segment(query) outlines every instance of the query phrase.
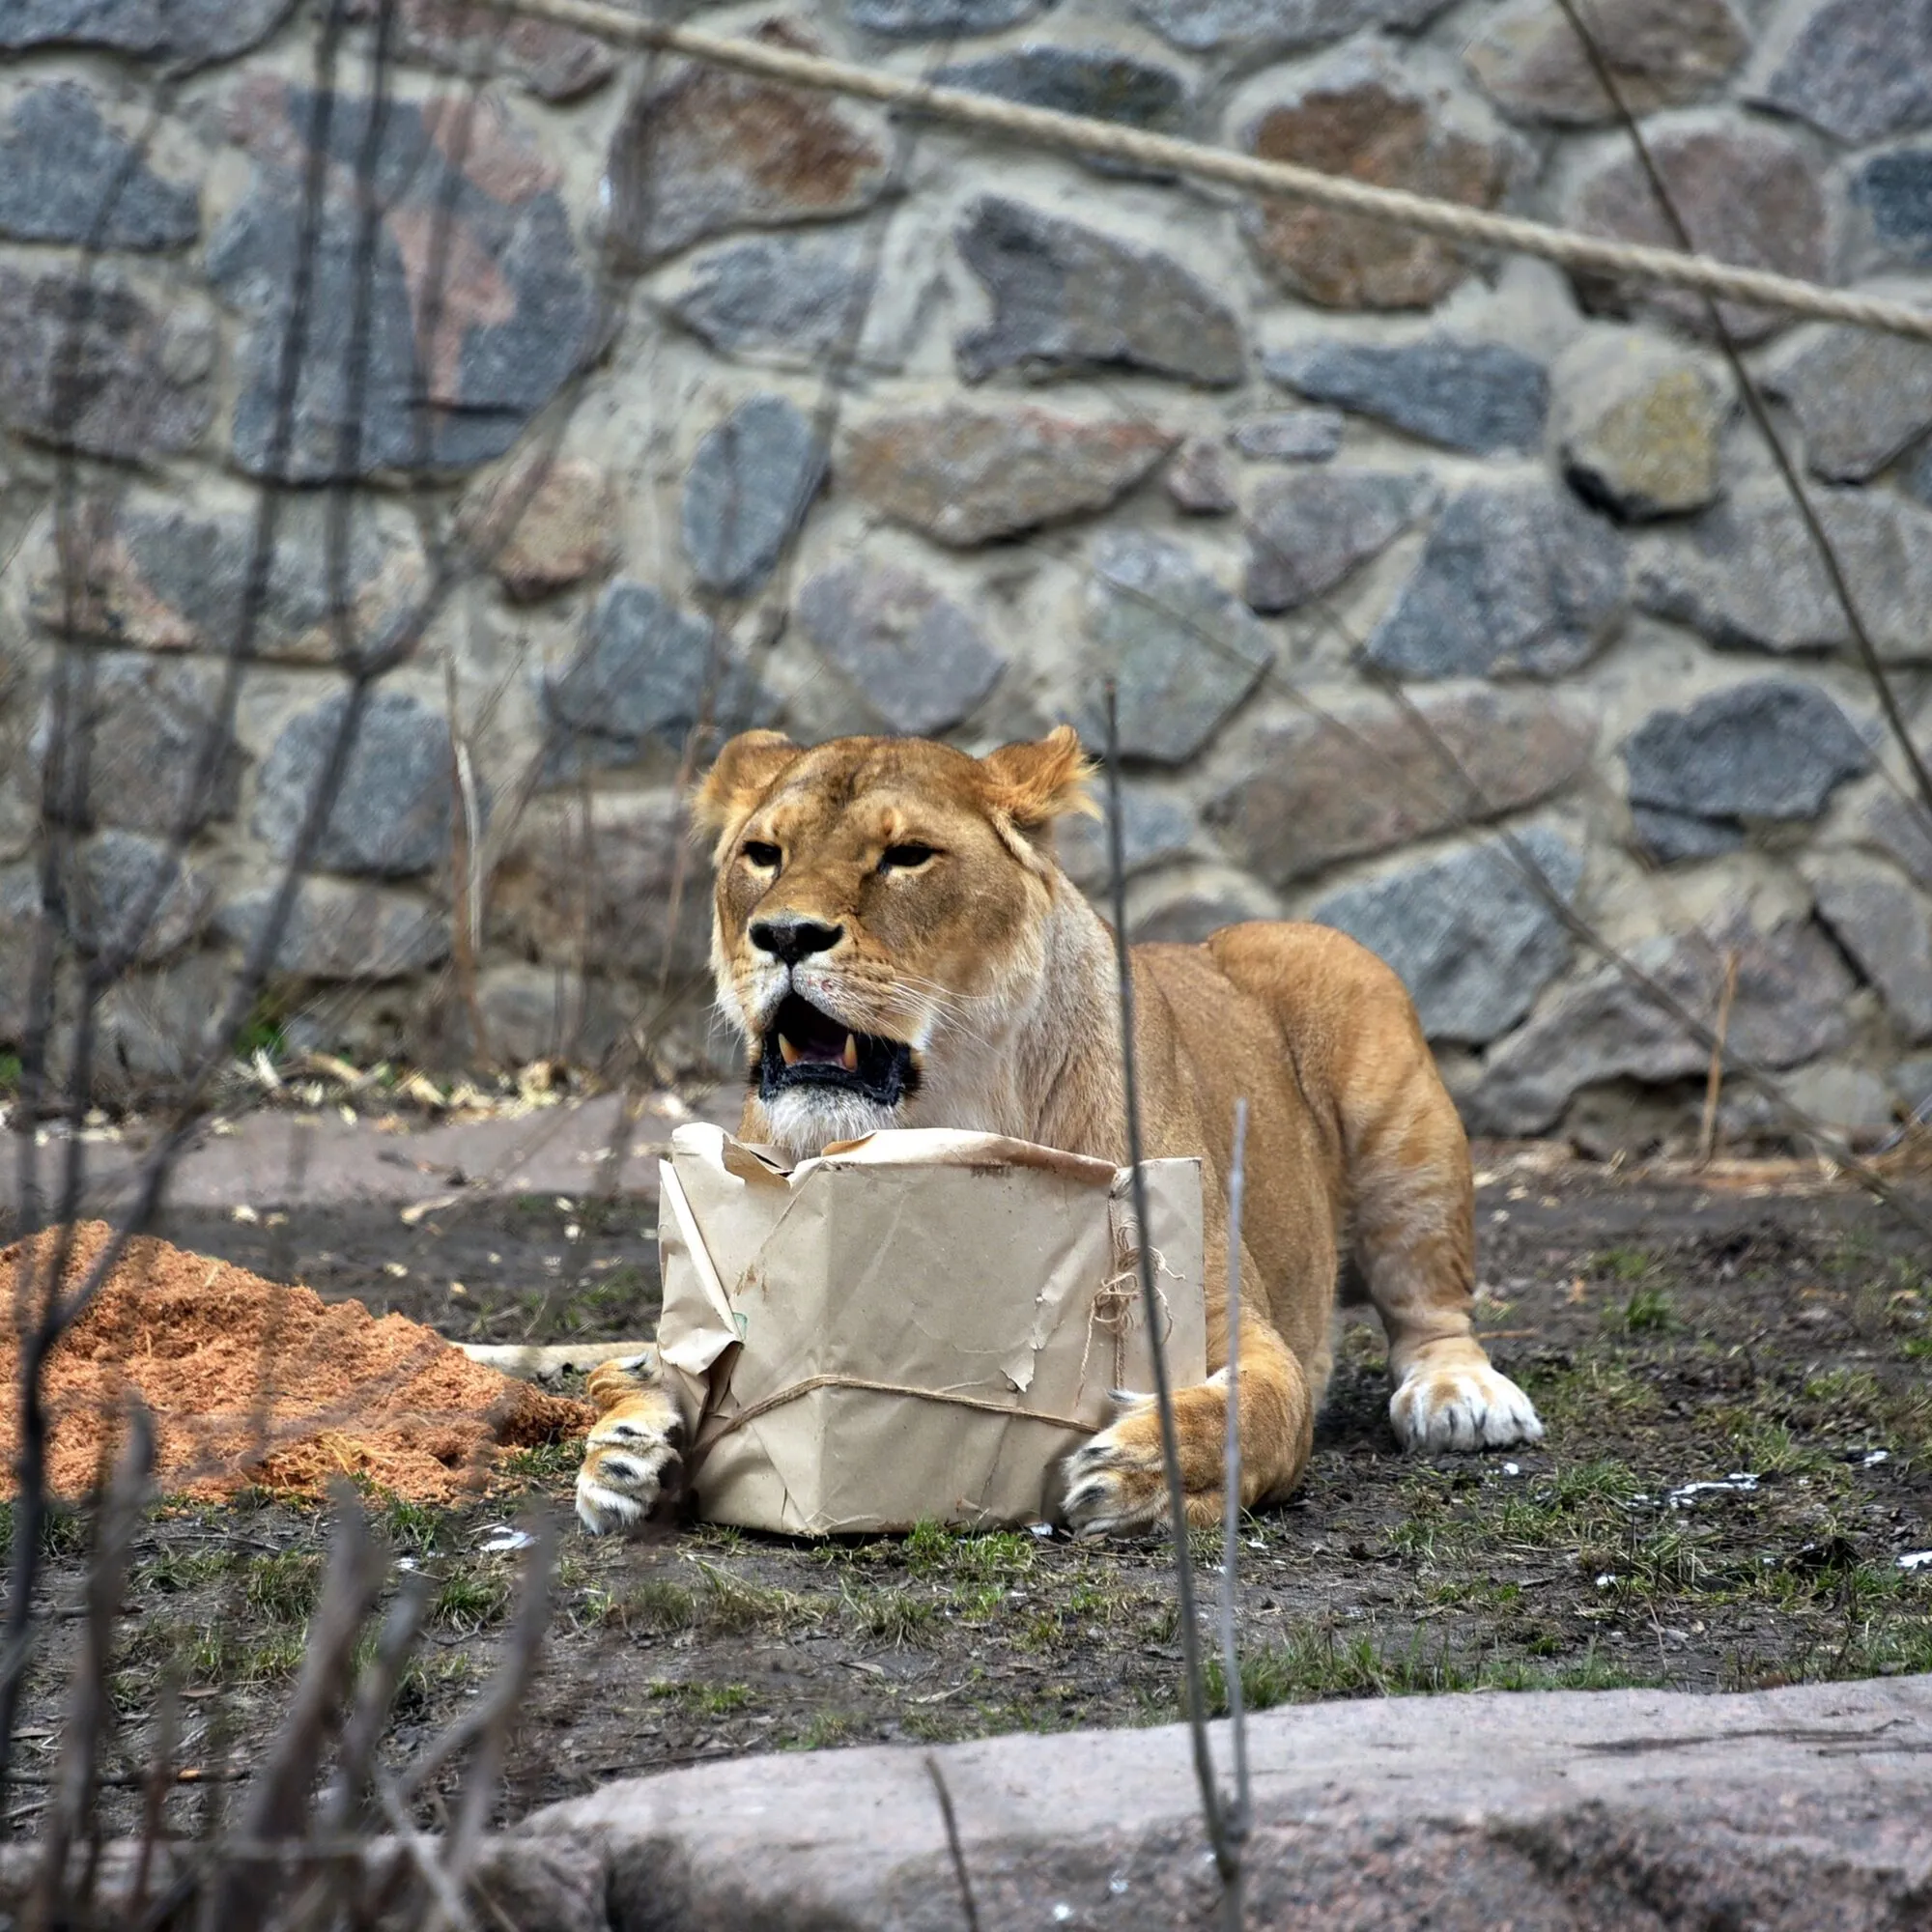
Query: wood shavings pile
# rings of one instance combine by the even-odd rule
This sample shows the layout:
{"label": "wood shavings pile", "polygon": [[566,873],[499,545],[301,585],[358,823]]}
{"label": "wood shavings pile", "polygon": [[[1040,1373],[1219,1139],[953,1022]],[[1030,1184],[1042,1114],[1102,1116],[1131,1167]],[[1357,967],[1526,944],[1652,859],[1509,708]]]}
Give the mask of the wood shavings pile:
{"label": "wood shavings pile", "polygon": [[[376,1319],[357,1301],[327,1304],[307,1288],[275,1284],[238,1267],[150,1238],[136,1239],[50,1360],[44,1385],[53,1425],[48,1486],[65,1499],[87,1494],[121,1438],[129,1393],[146,1403],[156,1421],[157,1487],[162,1493],[218,1499],[245,1486],[314,1496],[338,1473],[418,1502],[448,1505],[488,1489],[496,1450],[552,1442],[587,1429],[592,1410],[470,1360],[433,1331],[397,1314]],[[57,1236],[52,1232],[0,1251],[0,1292],[39,1307]],[[0,1483],[11,1489],[17,1443],[18,1319],[0,1332]],[[64,1292],[77,1288],[111,1236],[105,1223],[75,1225]]]}

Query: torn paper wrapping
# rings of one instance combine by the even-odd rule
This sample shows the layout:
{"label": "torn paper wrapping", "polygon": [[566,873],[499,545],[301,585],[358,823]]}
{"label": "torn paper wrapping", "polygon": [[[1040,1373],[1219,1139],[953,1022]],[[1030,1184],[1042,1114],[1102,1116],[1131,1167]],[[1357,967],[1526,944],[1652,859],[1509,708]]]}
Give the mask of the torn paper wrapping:
{"label": "torn paper wrapping", "polygon": [[[1129,1174],[1105,1162],[991,1135],[936,1130],[884,1131],[793,1167],[705,1123],[679,1127],[662,1170],[660,1234],[665,1295],[658,1352],[686,1421],[690,1474],[702,1516],[721,1522],[803,1534],[905,1528],[924,1518],[969,1526],[1035,1520],[1049,1511],[1054,1465],[1111,1417],[1110,1390],[1152,1387],[1141,1310]],[[1206,1378],[1200,1161],[1170,1158],[1145,1167],[1170,1373],[1178,1387]]]}

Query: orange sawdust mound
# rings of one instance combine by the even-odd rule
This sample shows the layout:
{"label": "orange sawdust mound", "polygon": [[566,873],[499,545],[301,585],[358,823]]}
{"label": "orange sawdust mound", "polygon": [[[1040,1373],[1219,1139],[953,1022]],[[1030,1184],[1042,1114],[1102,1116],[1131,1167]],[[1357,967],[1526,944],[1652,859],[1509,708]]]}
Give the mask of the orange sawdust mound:
{"label": "orange sawdust mound", "polygon": [[[92,1304],[56,1349],[44,1381],[53,1429],[49,1487],[62,1498],[87,1494],[122,1436],[130,1393],[148,1406],[156,1425],[157,1484],[162,1492],[215,1499],[246,1485],[313,1496],[336,1475],[354,1476],[414,1501],[448,1504],[487,1488],[495,1450],[552,1442],[588,1428],[591,1409],[471,1361],[433,1331],[397,1314],[376,1319],[359,1302],[325,1303],[309,1289],[274,1284],[236,1266],[146,1237],[132,1242]],[[0,1294],[43,1296],[57,1236],[0,1249]],[[9,1486],[18,1438],[14,1397],[19,1321],[0,1323],[0,1455]],[[66,1290],[78,1286],[111,1236],[106,1224],[89,1221],[73,1228]]]}

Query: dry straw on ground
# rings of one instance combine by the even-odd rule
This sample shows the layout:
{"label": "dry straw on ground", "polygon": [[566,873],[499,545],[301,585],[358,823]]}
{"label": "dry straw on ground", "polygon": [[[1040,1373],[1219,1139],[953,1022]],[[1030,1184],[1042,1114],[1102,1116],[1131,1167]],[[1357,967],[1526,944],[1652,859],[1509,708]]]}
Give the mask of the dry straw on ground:
{"label": "dry straw on ground", "polygon": [[[375,1319],[359,1302],[326,1304],[306,1287],[281,1285],[157,1239],[138,1239],[55,1350],[45,1380],[53,1430],[48,1480],[54,1495],[73,1499],[92,1490],[123,1429],[129,1395],[137,1396],[155,1415],[157,1482],[163,1492],[216,1498],[247,1486],[318,1495],[330,1477],[345,1473],[416,1501],[446,1504],[487,1486],[496,1450],[550,1442],[588,1427],[589,1409],[471,1361],[429,1329],[397,1314]],[[15,1294],[43,1293],[55,1233],[0,1251],[0,1279]],[[76,1226],[64,1287],[71,1293],[111,1236],[105,1223]],[[11,1472],[17,1448],[17,1419],[11,1404],[0,1416],[0,1463]],[[15,1377],[16,1331],[0,1336],[0,1380]]]}

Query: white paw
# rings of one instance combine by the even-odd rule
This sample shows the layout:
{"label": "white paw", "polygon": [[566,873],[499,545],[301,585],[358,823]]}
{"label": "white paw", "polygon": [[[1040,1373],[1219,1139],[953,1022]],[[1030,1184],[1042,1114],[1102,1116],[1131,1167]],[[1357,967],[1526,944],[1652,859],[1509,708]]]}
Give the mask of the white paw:
{"label": "white paw", "polygon": [[1404,1448],[1422,1452],[1465,1451],[1541,1440],[1545,1431],[1528,1397],[1511,1380],[1487,1364],[1434,1369],[1417,1368],[1396,1389],[1390,1401],[1390,1419]]}
{"label": "white paw", "polygon": [[645,1413],[625,1413],[626,1405],[603,1416],[586,1437],[584,1457],[576,1481],[576,1512],[584,1529],[592,1536],[632,1528],[646,1520],[658,1504],[678,1463],[679,1420],[659,1402],[639,1402],[636,1406]]}
{"label": "white paw", "polygon": [[1093,1539],[1137,1532],[1161,1520],[1165,1513],[1165,1487],[1154,1399],[1117,1391],[1114,1397],[1121,1418],[1068,1458],[1065,1467],[1065,1488],[1061,1510],[1066,1527],[1077,1537]]}

